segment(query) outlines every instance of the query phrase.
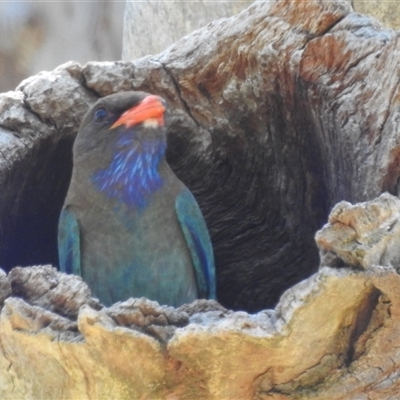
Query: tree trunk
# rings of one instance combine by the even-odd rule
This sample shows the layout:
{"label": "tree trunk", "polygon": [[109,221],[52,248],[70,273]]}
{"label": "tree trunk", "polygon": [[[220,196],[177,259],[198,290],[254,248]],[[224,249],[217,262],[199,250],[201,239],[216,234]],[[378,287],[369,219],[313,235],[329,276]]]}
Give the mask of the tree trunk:
{"label": "tree trunk", "polygon": [[[214,303],[196,304],[175,312],[144,301],[131,301],[103,310],[77,278],[65,276],[48,267],[13,270],[8,276],[0,275],[1,299],[6,298],[0,321],[2,387],[6,398],[49,398],[150,397],[272,399],[349,399],[368,394],[370,399],[388,399],[399,391],[396,379],[399,369],[398,340],[399,278],[391,266],[376,267],[363,259],[365,241],[358,225],[375,229],[374,218],[399,213],[374,204],[359,225],[338,206],[329,220],[334,234],[340,226],[347,240],[342,243],[318,237],[324,262],[335,268],[319,268],[314,234],[326,221],[330,209],[340,200],[355,202],[371,200],[384,191],[400,194],[399,96],[399,34],[382,28],[377,22],[354,13],[346,2],[285,0],[277,2],[257,2],[232,18],[216,21],[184,38],[160,54],[129,62],[89,63],[83,67],[73,62],[29,79],[15,91],[0,95],[0,264],[6,267],[49,262],[56,263],[56,237],[57,217],[67,189],[71,165],[71,145],[84,111],[99,97],[123,90],[143,90],[164,96],[169,105],[168,161],[197,198],[211,233],[217,265],[218,299],[225,307],[253,312],[275,306],[283,292],[298,281],[309,278],[283,294],[276,309],[255,314],[233,313]],[[378,263],[397,263],[391,242],[389,251],[378,257]],[[382,222],[375,238],[394,231],[395,224]],[[352,263],[343,254],[343,246],[355,246]]]}

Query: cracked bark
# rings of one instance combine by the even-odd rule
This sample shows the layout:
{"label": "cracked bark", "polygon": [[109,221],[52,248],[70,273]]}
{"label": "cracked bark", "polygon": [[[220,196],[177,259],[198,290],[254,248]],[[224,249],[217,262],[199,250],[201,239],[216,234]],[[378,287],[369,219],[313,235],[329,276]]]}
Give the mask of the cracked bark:
{"label": "cracked bark", "polygon": [[[384,190],[399,195],[398,86],[400,39],[394,31],[385,31],[375,22],[355,14],[340,1],[288,1],[255,3],[234,18],[218,21],[186,37],[156,57],[147,57],[131,62],[68,64],[26,80],[17,90],[0,96],[0,264],[8,269],[16,265],[57,264],[56,233],[58,213],[66,193],[71,166],[71,146],[82,115],[97,98],[118,91],[136,89],[161,94],[169,104],[168,160],[177,174],[194,193],[205,216],[212,238],[217,264],[218,300],[227,308],[254,312],[278,305],[276,309],[249,315],[216,309],[187,314],[190,322],[179,327],[172,323],[155,323],[137,326],[121,323],[94,301],[83,286],[64,288],[69,294],[67,305],[58,296],[67,280],[37,298],[29,296],[31,278],[21,281],[20,299],[8,298],[2,310],[1,331],[3,348],[17,349],[8,362],[0,353],[0,364],[12,364],[20,397],[28,396],[21,379],[24,357],[38,356],[37,366],[55,369],[50,375],[64,378],[62,397],[96,397],[119,393],[135,399],[142,393],[162,398],[172,393],[181,398],[276,398],[300,398],[339,399],[355,393],[368,393],[369,398],[382,400],[398,389],[396,381],[389,387],[372,387],[397,371],[400,354],[396,332],[398,279],[395,271],[362,271],[363,263],[357,272],[324,270],[310,277],[319,267],[314,235],[326,220],[330,208],[341,199],[354,202],[372,199]],[[57,383],[29,370],[25,378],[35,389],[34,396],[45,397],[55,393]],[[322,259],[334,267],[347,265],[330,254]],[[377,259],[386,262],[392,253],[378,247]],[[42,307],[47,309],[42,319],[30,321],[29,314],[38,316]],[[40,274],[65,279],[46,267]],[[33,339],[30,331],[20,326],[41,327]],[[55,327],[67,323],[66,332],[60,333]],[[357,238],[353,245],[363,246],[365,238]],[[115,350],[121,348],[132,357],[124,357]],[[294,290],[284,291],[305,278]],[[135,357],[145,364],[137,369]],[[54,338],[60,338],[60,346],[53,344]],[[45,328],[42,321],[53,321]]]}
{"label": "cracked bark", "polygon": [[191,112],[189,107],[185,100],[183,98],[180,91],[180,87],[175,77],[174,76],[163,63],[160,62],[161,65],[166,73],[171,79],[175,88],[177,95],[177,96],[180,100],[182,104],[184,109],[191,119],[195,122],[198,127],[200,127],[200,123],[196,120]]}

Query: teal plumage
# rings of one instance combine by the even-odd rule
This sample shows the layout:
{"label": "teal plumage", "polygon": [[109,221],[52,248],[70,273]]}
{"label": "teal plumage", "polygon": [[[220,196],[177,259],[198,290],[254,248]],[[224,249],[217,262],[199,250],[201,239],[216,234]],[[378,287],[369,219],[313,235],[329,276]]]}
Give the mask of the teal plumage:
{"label": "teal plumage", "polygon": [[207,228],[197,203],[190,191],[186,189],[181,192],[176,201],[176,213],[179,221],[187,244],[189,248],[196,276],[197,286],[199,297],[216,299],[215,272],[213,262],[213,255]]}
{"label": "teal plumage", "polygon": [[74,147],[74,167],[70,186],[60,218],[58,231],[60,269],[65,272],[81,275],[91,288],[94,294],[106,305],[132,297],[144,296],[160,303],[176,306],[201,298],[216,298],[214,261],[211,243],[205,222],[196,201],[191,193],[175,175],[165,160],[166,134],[163,122],[165,103],[159,97],[140,92],[126,92],[101,98],[88,112],[83,119]]}
{"label": "teal plumage", "polygon": [[72,212],[65,208],[61,211],[59,222],[58,234],[59,252],[59,257],[61,269],[64,272],[81,276],[82,275],[81,264],[80,241],[79,225]]}

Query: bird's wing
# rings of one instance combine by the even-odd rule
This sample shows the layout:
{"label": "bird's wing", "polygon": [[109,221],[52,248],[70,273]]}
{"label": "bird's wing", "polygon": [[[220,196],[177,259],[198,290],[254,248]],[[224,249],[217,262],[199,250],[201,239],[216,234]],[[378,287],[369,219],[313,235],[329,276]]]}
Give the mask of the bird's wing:
{"label": "bird's wing", "polygon": [[81,265],[80,242],[80,232],[78,223],[72,212],[66,208],[61,211],[58,228],[58,240],[59,262],[61,271],[69,274],[73,274],[81,276]]}
{"label": "bird's wing", "polygon": [[197,284],[200,298],[216,299],[216,286],[215,271],[213,251],[208,231],[205,222],[198,205],[195,199],[188,189],[186,189],[177,197],[175,206],[177,215],[179,221],[191,255],[195,270]]}

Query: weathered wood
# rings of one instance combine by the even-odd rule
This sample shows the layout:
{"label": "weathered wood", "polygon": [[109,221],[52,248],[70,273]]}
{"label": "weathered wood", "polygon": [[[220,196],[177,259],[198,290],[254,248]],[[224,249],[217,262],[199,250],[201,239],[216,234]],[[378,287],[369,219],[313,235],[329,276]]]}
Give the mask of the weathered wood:
{"label": "weathered wood", "polygon": [[[370,200],[385,190],[398,195],[400,173],[398,64],[400,40],[397,32],[384,30],[379,24],[352,12],[344,2],[287,0],[255,3],[236,17],[215,22],[185,38],[157,57],[147,57],[133,62],[69,64],[25,81],[16,91],[0,96],[0,265],[54,261],[56,216],[68,184],[71,144],[82,115],[98,96],[133,88],[163,95],[171,106],[168,159],[179,176],[194,191],[211,231],[217,262],[219,299],[224,306],[252,311],[272,306],[285,289],[318,269],[318,253],[312,237],[327,219],[329,209],[338,201]],[[398,202],[378,200],[366,206],[339,205],[329,219],[330,223],[318,236],[324,262],[343,268],[322,267],[320,271],[284,293],[275,309],[252,314],[228,311],[214,303],[199,303],[176,311],[139,298],[102,310],[80,278],[66,276],[46,267],[13,270],[7,277],[0,272],[0,299],[3,304],[0,320],[0,397],[12,399],[31,398],[90,398],[275,399],[390,399],[399,394],[400,346],[400,277],[390,265],[374,266],[375,257],[360,258],[359,250],[379,249],[379,264],[399,263],[396,241]],[[361,232],[360,225],[370,231],[378,226],[375,242],[372,233]],[[364,222],[378,219],[375,225]]]}
{"label": "weathered wood", "polygon": [[[253,311],[273,306],[284,289],[312,273],[318,266],[318,253],[313,240],[314,233],[324,222],[330,208],[339,200],[359,201],[371,199],[385,189],[396,194],[398,177],[397,114],[398,36],[392,31],[385,31],[375,22],[353,13],[343,2],[284,2],[255,3],[235,17],[214,22],[184,38],[157,57],[148,57],[132,62],[106,63],[90,63],[83,67],[75,65],[33,78],[3,100],[3,109],[9,108],[10,96],[21,96],[24,100],[15,101],[22,113],[16,120],[0,121],[1,127],[14,130],[13,141],[21,147],[23,156],[10,156],[11,150],[6,151],[10,165],[1,169],[4,179],[2,195],[12,200],[2,201],[0,213],[2,224],[0,263],[6,267],[21,264],[55,262],[55,238],[56,214],[65,192],[69,170],[68,145],[61,145],[76,132],[79,119],[95,97],[133,88],[158,93],[166,98],[171,106],[168,159],[177,173],[197,197],[211,232],[217,263],[219,300],[228,307]],[[60,167],[53,168],[44,154],[53,152]],[[38,164],[32,164],[30,145],[39,151]],[[17,172],[27,177],[30,172],[37,180],[18,178]],[[40,182],[39,190],[33,190],[32,182]],[[47,215],[44,209],[50,204],[52,212]],[[45,164],[54,175],[44,173]],[[28,144],[22,145],[18,135]]]}

